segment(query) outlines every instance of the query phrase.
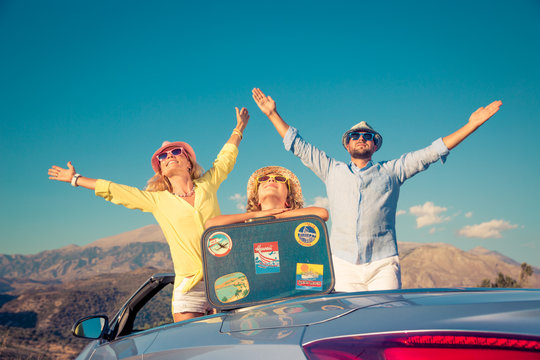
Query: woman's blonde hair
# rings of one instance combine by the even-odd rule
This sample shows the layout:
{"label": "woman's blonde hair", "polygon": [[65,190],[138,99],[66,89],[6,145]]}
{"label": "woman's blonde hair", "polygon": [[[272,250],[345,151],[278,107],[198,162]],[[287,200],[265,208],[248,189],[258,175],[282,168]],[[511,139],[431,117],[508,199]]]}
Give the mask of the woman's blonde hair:
{"label": "woman's blonde hair", "polygon": [[[172,187],[169,180],[166,176],[162,175],[161,171],[153,176],[153,177],[148,180],[145,190],[150,191],[167,191],[172,192]],[[186,151],[186,155],[191,165],[191,179],[193,180],[197,179],[203,175],[204,169],[198,163],[193,161]]]}
{"label": "woman's blonde hair", "polygon": [[289,190],[287,194],[286,203],[290,209],[297,209],[302,208],[304,203],[300,184],[298,178],[288,169],[278,166],[268,166],[255,171],[251,176],[248,182],[247,195],[247,203],[246,212],[260,211],[261,209],[258,196],[258,186],[257,177],[270,174],[278,174],[288,178],[287,186]]}

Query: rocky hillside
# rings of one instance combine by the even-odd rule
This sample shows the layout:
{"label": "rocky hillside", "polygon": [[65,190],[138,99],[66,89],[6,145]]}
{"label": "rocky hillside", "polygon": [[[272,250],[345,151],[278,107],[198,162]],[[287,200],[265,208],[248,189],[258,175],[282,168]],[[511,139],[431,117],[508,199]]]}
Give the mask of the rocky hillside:
{"label": "rocky hillside", "polygon": [[[157,225],[150,225],[145,227],[111,237],[101,239],[82,247],[73,245],[55,250],[46,251],[33,255],[0,255],[0,292],[8,291],[10,287],[33,286],[33,282],[37,282],[50,284],[95,276],[101,274],[124,273],[144,267],[172,270],[172,263],[167,245],[160,229]],[[403,286],[412,288],[429,287],[476,286],[484,279],[493,279],[501,272],[517,279],[520,272],[520,263],[501,254],[479,247],[466,252],[451,245],[440,243],[425,244],[404,242],[399,244],[402,267]],[[536,273],[527,286],[540,288],[540,276],[537,268]]]}
{"label": "rocky hillside", "polygon": [[151,225],[142,228],[111,237],[98,240],[83,247],[72,245],[60,249],[46,251],[33,255],[0,255],[0,278],[7,279],[24,279],[38,281],[70,281],[95,275],[113,273],[125,273],[143,267],[152,267],[164,269],[172,269],[172,262],[170,257],[169,248],[158,225]]}
{"label": "rocky hillside", "polygon": [[[482,248],[476,248],[469,251],[464,251],[450,245],[442,243],[423,244],[413,243],[399,243],[402,271],[403,288],[456,287],[476,287],[485,279],[494,280],[499,272],[518,280],[521,268],[519,263],[501,254]],[[527,283],[527,287],[540,288],[540,275],[537,268],[536,271]]]}
{"label": "rocky hillside", "polygon": [[112,317],[119,308],[136,289],[153,274],[163,271],[153,268],[141,268],[127,273],[100,275],[87,279],[51,285],[38,284],[35,288],[15,292],[0,294],[0,336],[2,340],[0,347],[0,359],[73,359],[89,341],[77,338],[71,335],[71,328],[74,322],[84,316],[94,314],[105,314]]}

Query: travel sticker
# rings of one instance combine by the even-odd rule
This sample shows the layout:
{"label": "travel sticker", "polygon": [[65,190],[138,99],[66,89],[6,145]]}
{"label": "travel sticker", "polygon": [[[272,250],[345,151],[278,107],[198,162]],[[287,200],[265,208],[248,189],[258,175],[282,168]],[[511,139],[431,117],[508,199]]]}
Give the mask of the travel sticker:
{"label": "travel sticker", "polygon": [[279,273],[280,271],[280,264],[279,257],[278,242],[254,243],[254,257],[256,274]]}
{"label": "travel sticker", "polygon": [[323,270],[324,266],[321,264],[315,264],[297,263],[296,272],[296,290],[303,290],[322,291],[323,277]]}
{"label": "travel sticker", "polygon": [[211,254],[217,257],[222,257],[228,255],[232,248],[232,241],[228,234],[221,232],[215,232],[209,236],[207,243],[207,248]]}
{"label": "travel sticker", "polygon": [[319,228],[318,230],[317,226],[310,222],[305,222],[298,225],[295,230],[295,237],[297,242],[301,245],[305,247],[310,247],[316,244],[320,237]]}
{"label": "travel sticker", "polygon": [[222,276],[215,280],[214,288],[216,296],[220,302],[225,303],[230,303],[245,298],[249,293],[249,283],[246,275],[240,272],[233,273]]}

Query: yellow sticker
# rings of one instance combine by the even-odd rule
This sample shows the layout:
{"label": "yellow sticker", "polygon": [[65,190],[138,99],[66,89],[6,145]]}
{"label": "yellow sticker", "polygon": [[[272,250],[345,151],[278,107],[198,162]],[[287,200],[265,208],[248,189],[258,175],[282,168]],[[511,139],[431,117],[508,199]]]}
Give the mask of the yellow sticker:
{"label": "yellow sticker", "polygon": [[324,266],[321,264],[317,264],[297,263],[296,272],[296,290],[303,290],[322,291],[324,271]]}
{"label": "yellow sticker", "polygon": [[301,246],[308,247],[314,246],[318,241],[320,237],[320,233],[317,226],[310,222],[305,222],[298,225],[295,230],[295,239]]}

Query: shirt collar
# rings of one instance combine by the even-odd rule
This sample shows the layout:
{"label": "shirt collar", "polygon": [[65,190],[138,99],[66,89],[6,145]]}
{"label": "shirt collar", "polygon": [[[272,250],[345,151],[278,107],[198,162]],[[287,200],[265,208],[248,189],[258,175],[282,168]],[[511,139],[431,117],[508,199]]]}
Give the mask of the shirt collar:
{"label": "shirt collar", "polygon": [[354,162],[350,161],[349,163],[349,167],[355,172],[359,172],[364,171],[368,169],[372,166],[373,166],[373,162],[371,159],[363,168],[359,168]]}

